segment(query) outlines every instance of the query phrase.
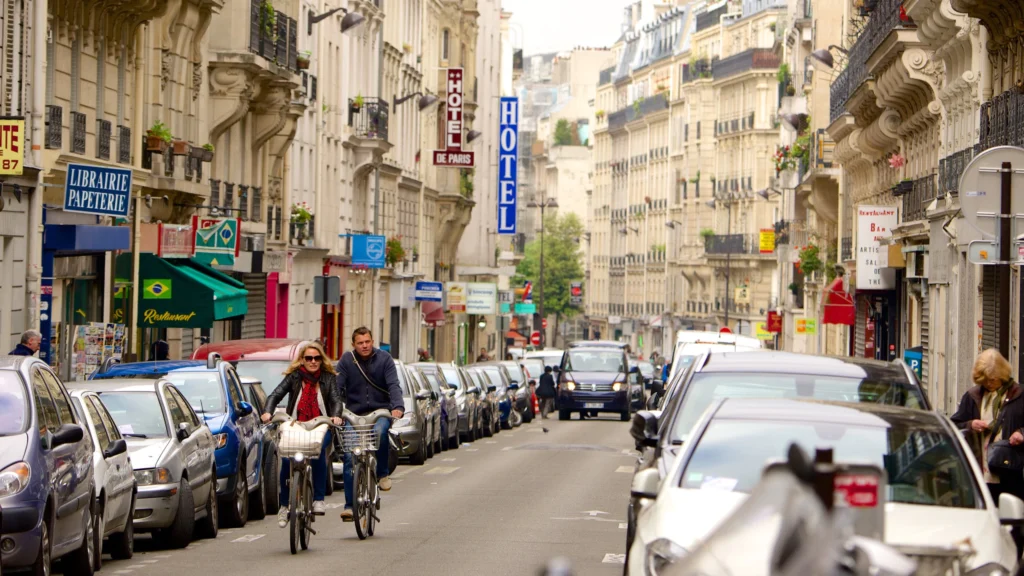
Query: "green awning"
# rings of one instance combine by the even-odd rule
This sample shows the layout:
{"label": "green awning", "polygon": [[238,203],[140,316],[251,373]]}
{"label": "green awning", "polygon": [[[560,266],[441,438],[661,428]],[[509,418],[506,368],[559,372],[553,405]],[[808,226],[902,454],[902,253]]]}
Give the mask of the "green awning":
{"label": "green awning", "polygon": [[[200,262],[188,259],[166,259],[147,253],[141,253],[139,263],[138,288],[139,326],[151,328],[211,328],[214,321],[244,315],[248,312],[244,284]],[[119,279],[127,276],[130,254],[123,254],[118,257],[117,268]]]}

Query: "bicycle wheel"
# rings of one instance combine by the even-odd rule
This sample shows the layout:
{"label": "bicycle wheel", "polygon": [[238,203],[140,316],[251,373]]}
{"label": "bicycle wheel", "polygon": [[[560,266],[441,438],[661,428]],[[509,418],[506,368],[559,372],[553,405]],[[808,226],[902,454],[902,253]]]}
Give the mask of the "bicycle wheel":
{"label": "bicycle wheel", "polygon": [[371,463],[371,469],[370,473],[366,474],[366,483],[367,503],[366,507],[367,523],[367,530],[368,536],[373,536],[374,532],[375,522],[374,516],[377,508],[377,498],[379,497],[375,469],[375,463]]}
{"label": "bicycle wheel", "polygon": [[302,529],[302,520],[300,517],[300,511],[302,507],[300,500],[303,496],[304,488],[301,479],[301,472],[293,459],[290,464],[291,475],[289,483],[289,530],[290,550],[293,555],[297,553],[299,544],[299,534]]}
{"label": "bicycle wheel", "polygon": [[369,512],[367,486],[364,478],[366,471],[362,463],[353,463],[353,488],[354,486],[353,518],[358,536],[361,540],[365,539],[369,536],[368,523],[368,518]]}
{"label": "bicycle wheel", "polygon": [[304,474],[304,484],[302,502],[303,506],[302,519],[302,528],[300,532],[300,543],[302,550],[307,550],[312,533],[312,524],[314,520],[314,515],[312,511],[313,501],[313,491],[311,475],[311,470],[307,467]]}

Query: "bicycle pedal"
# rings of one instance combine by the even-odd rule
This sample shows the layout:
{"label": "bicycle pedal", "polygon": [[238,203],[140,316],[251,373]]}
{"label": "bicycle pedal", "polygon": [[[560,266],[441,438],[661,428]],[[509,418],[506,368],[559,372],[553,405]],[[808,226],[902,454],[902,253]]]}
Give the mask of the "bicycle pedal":
{"label": "bicycle pedal", "polygon": [[326,514],[326,512],[314,512],[316,511],[312,512],[312,515],[317,516],[325,516]]}
{"label": "bicycle pedal", "polygon": [[317,531],[311,527],[307,527],[307,529],[312,535],[316,535],[317,533]]}

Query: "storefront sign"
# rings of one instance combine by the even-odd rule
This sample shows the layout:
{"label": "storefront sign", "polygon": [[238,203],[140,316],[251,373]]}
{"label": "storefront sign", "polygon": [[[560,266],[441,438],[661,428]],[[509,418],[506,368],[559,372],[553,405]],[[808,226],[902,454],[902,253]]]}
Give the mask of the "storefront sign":
{"label": "storefront sign", "polygon": [[754,324],[755,332],[755,336],[758,340],[762,340],[769,341],[774,339],[774,334],[768,331],[767,322],[758,322]]}
{"label": "storefront sign", "polygon": [[415,301],[438,302],[442,302],[443,298],[443,284],[439,282],[418,281],[415,285]]}
{"label": "storefront sign", "polygon": [[158,226],[158,240],[157,255],[166,258],[184,258],[191,257],[192,253],[193,231],[192,227],[188,225],[173,225],[160,223]]}
{"label": "storefront sign", "polygon": [[23,175],[24,150],[25,134],[24,119],[20,117],[2,117],[0,121],[0,175]]}
{"label": "storefront sign", "polygon": [[445,113],[445,150],[434,150],[434,162],[435,166],[467,168],[474,167],[474,151],[462,151],[463,131],[463,92],[463,68],[448,68],[447,73],[447,91]]}
{"label": "storefront sign", "polygon": [[759,235],[759,252],[762,254],[772,254],[775,250],[775,244],[776,242],[774,229],[761,229]]}
{"label": "storefront sign", "polygon": [[498,235],[513,235],[517,233],[517,169],[518,147],[518,97],[501,97],[500,102],[499,144],[498,189]]}
{"label": "storefront sign", "polygon": [[817,335],[817,319],[802,317],[795,318],[795,330],[796,334],[805,335]]}
{"label": "storefront sign", "polygon": [[856,287],[860,290],[888,290],[895,289],[895,270],[888,268],[888,251],[882,249],[880,240],[891,236],[891,229],[898,224],[896,208],[891,206],[858,206],[856,270],[857,269]]}
{"label": "storefront sign", "polygon": [[467,287],[466,283],[454,282],[447,282],[447,309],[451,312],[466,312],[467,302]]}
{"label": "storefront sign", "polygon": [[515,314],[520,315],[531,315],[536,313],[537,309],[535,304],[531,303],[516,303],[514,307]]}
{"label": "storefront sign", "polygon": [[469,314],[491,315],[496,313],[497,303],[497,285],[493,283],[469,283],[467,286],[467,296],[465,312]]}
{"label": "storefront sign", "polygon": [[777,311],[769,311],[767,318],[767,331],[771,333],[782,333],[782,317]]}
{"label": "storefront sign", "polygon": [[240,219],[234,218],[205,218],[194,215],[192,219],[192,225],[194,229],[194,241],[193,254],[194,258],[213,267],[231,268],[240,250],[239,236],[240,224]]}
{"label": "storefront sign", "polygon": [[750,304],[751,300],[750,289],[746,286],[741,286],[734,289],[734,301],[739,304]]}
{"label": "storefront sign", "polygon": [[113,168],[75,164],[68,164],[63,209],[67,212],[77,212],[104,216],[127,217],[129,210],[132,181],[132,169]]}
{"label": "storefront sign", "polygon": [[360,234],[351,236],[351,243],[352,247],[351,258],[352,265],[357,266],[362,266],[368,268],[384,268],[385,264],[386,246],[386,238],[382,235],[371,235]]}

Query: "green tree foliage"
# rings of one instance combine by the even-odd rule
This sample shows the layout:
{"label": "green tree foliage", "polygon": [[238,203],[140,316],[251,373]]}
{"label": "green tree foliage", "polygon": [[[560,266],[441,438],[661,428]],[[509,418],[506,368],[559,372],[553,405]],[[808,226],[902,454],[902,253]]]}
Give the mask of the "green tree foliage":
{"label": "green tree foliage", "polygon": [[572,145],[573,139],[572,129],[570,123],[565,119],[559,119],[556,124],[554,136],[554,146]]}
{"label": "green tree foliage", "polygon": [[[573,212],[561,216],[549,215],[545,218],[544,229],[544,267],[543,298],[545,314],[554,314],[566,317],[571,317],[582,311],[570,305],[570,282],[582,281],[584,276],[580,246],[584,228],[578,217]],[[526,244],[524,257],[517,266],[517,274],[513,279],[514,285],[519,286],[528,279],[533,281],[535,294],[534,301],[538,301],[540,286],[540,238],[539,233],[536,239]]]}

